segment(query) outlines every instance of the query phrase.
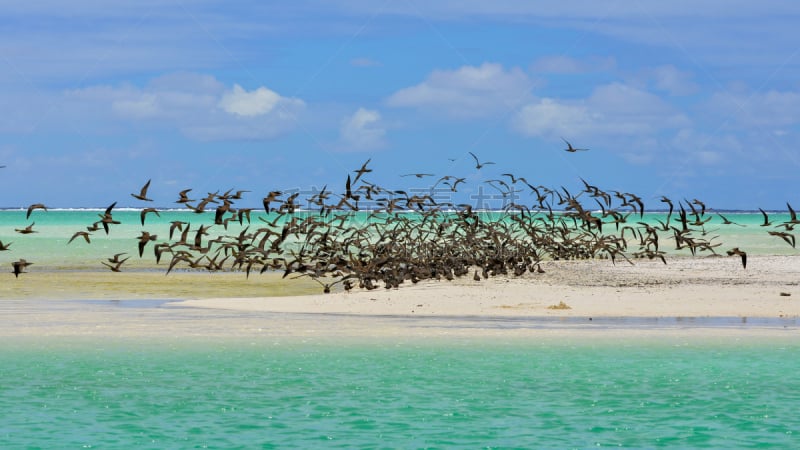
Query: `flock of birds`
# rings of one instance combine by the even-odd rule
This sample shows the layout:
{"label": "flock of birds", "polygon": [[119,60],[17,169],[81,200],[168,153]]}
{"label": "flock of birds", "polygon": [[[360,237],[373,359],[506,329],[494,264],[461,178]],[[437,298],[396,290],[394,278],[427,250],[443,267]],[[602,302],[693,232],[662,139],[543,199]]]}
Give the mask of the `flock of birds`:
{"label": "flock of birds", "polygon": [[[262,198],[263,210],[236,206],[247,190],[216,191],[202,198],[190,199],[192,188],[180,191],[175,202],[198,214],[213,211],[213,223],[193,225],[188,222],[172,221],[167,240],[143,229],[136,239],[139,259],[150,249],[157,265],[165,264],[167,275],[176,268],[215,271],[243,271],[248,278],[253,272],[279,271],[286,277],[309,277],[319,283],[325,293],[341,283],[343,290],[399,287],[403,282],[470,276],[477,281],[493,276],[543,272],[542,261],[599,258],[632,262],[637,258],[659,259],[666,264],[665,237],[679,250],[716,255],[721,244],[706,226],[715,213],[724,225],[743,226],[709,210],[700,199],[676,201],[661,196],[667,215],[654,226],[643,221],[645,206],[642,198],[632,193],[604,190],[582,179],[583,189],[573,196],[564,186],[554,189],[532,183],[509,172],[484,183],[497,190],[505,201],[505,212],[497,217],[475,209],[470,204],[443,202],[434,195],[387,189],[364,179],[371,171],[368,161],[348,175],[340,192],[324,189],[302,200],[298,195],[272,191]],[[80,239],[89,245],[93,232],[113,233],[119,222],[114,215],[115,201],[99,214],[99,219],[73,234],[67,244]],[[794,227],[800,223],[792,207],[787,203],[790,220],[775,224],[765,211],[762,227],[771,227],[768,232],[795,248]],[[447,175],[437,178],[430,192],[437,188],[455,193],[467,178]],[[130,255],[120,252],[100,262],[108,269],[119,273]],[[32,262],[22,259],[12,262],[14,276],[19,277]],[[149,215],[161,216],[157,208],[142,207],[139,216],[143,228]],[[149,179],[132,198],[149,203]],[[724,251],[729,256],[739,256],[745,269],[748,254],[737,247]],[[47,211],[47,206],[37,202],[27,208],[26,221],[38,210]],[[14,231],[21,234],[35,233],[35,222]],[[471,152],[477,170],[494,162],[480,160]],[[239,233],[226,233],[232,220],[242,226]],[[588,151],[566,142],[568,152]],[[436,177],[428,173],[413,173],[400,176]],[[8,251],[11,243],[0,242],[0,251]],[[533,199],[526,204],[517,201],[522,197]]]}

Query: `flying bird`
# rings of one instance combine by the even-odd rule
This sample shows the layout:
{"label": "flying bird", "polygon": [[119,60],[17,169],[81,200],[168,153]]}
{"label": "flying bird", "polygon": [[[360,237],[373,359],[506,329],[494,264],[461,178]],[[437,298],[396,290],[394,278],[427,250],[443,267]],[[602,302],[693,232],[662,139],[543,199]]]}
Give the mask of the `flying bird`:
{"label": "flying bird", "polygon": [[742,251],[737,247],[736,247],[726,252],[728,256],[739,255],[741,258],[742,266],[746,269],[747,260],[747,256],[746,252]]}
{"label": "flying bird", "polygon": [[90,236],[90,233],[86,231],[78,231],[73,234],[73,235],[69,240],[67,244],[68,245],[75,239],[78,237],[83,237],[83,238],[87,243],[91,243],[89,236]]}
{"label": "flying bird", "polygon": [[47,209],[45,205],[41,203],[36,203],[31,205],[27,208],[26,219],[28,219],[29,218],[33,210],[38,209],[42,209],[46,211],[47,211]]}
{"label": "flying bird", "polygon": [[579,151],[587,151],[590,149],[586,148],[577,148],[573,147],[571,143],[562,137],[561,139],[567,144],[568,148],[564,149],[565,151],[573,153]]}
{"label": "flying bird", "polygon": [[137,194],[131,193],[131,196],[137,199],[144,201],[153,201],[152,199],[148,198],[147,197],[147,191],[152,180],[148,180],[141,189],[139,194]]}
{"label": "flying bird", "polygon": [[38,232],[32,229],[35,224],[35,222],[34,222],[22,229],[15,229],[15,231],[22,234],[27,234],[34,233]]}
{"label": "flying bird", "polygon": [[27,273],[23,270],[28,266],[34,264],[30,262],[28,262],[24,259],[20,259],[20,260],[12,262],[13,272],[16,278],[17,277],[22,273]]}
{"label": "flying bird", "polygon": [[476,169],[480,170],[483,166],[491,164],[495,164],[497,163],[489,161],[482,163],[481,163],[475,154],[471,152],[468,152],[474,159],[476,163]]}

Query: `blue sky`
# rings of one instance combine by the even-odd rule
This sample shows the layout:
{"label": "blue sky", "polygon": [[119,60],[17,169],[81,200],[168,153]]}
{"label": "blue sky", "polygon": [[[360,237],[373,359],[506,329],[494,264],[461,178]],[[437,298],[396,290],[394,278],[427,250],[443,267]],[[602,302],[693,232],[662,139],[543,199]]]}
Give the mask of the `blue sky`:
{"label": "blue sky", "polygon": [[[60,1],[5,4],[0,26],[0,166],[3,208],[42,202],[53,207],[123,205],[141,206],[129,195],[151,178],[150,195],[158,206],[173,206],[179,190],[191,188],[197,193],[242,189],[252,190],[243,202],[257,205],[270,189],[311,191],[314,186],[343,191],[346,175],[371,157],[369,181],[394,189],[423,189],[433,182],[399,175],[415,172],[466,177],[463,202],[483,183],[510,171],[534,184],[580,190],[580,177],[602,188],[638,193],[649,208],[660,208],[659,196],[704,200],[712,209],[783,209],[787,201],[800,206],[798,133],[800,127],[800,4],[793,1],[495,1],[335,1],[261,2],[169,1],[103,2],[75,0],[67,10]],[[470,152],[496,163],[476,170]],[[589,152],[566,153],[562,137]]]}

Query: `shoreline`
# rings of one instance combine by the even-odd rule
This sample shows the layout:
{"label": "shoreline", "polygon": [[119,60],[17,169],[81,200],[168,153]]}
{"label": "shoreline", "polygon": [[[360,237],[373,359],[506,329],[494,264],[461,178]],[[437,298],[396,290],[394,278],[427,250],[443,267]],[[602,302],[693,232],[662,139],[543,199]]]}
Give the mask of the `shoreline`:
{"label": "shoreline", "polygon": [[[495,277],[479,281],[466,277],[452,281],[424,281],[414,285],[406,283],[398,289],[355,290],[322,295],[319,285],[306,277],[295,280],[283,279],[277,273],[245,278],[244,274],[175,273],[166,277],[160,273],[67,273],[29,274],[0,288],[0,307],[3,313],[0,335],[23,337],[129,337],[259,338],[342,339],[363,337],[405,339],[429,337],[488,338],[565,338],[624,338],[713,336],[793,336],[800,334],[800,256],[753,256],[745,270],[737,258],[674,258],[666,266],[659,261],[637,260],[635,265],[598,260],[544,262],[545,273],[513,277]],[[551,309],[562,303],[570,309]]]}

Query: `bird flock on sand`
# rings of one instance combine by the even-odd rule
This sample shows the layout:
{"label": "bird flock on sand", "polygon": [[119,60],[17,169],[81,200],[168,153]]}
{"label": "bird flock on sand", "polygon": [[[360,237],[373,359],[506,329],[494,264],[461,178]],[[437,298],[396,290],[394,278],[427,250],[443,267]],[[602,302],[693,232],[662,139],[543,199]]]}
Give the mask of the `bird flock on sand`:
{"label": "bird flock on sand", "polygon": [[[715,214],[724,226],[742,226],[711,210],[699,199],[674,201],[661,196],[666,217],[652,225],[643,221],[645,206],[642,198],[632,193],[601,189],[582,179],[583,189],[574,194],[563,187],[553,188],[532,184],[525,178],[509,173],[483,183],[498,191],[505,203],[503,214],[490,214],[468,204],[445,201],[435,195],[386,188],[367,181],[372,171],[369,160],[347,176],[341,191],[324,188],[305,199],[298,192],[269,191],[262,199],[262,209],[238,207],[237,203],[249,190],[230,190],[192,199],[192,188],[178,192],[176,203],[198,214],[208,212],[195,223],[176,221],[170,223],[168,239],[142,229],[134,255],[143,258],[151,251],[157,265],[164,265],[166,275],[174,270],[241,271],[248,277],[253,273],[282,272],[283,277],[311,277],[326,293],[339,284],[344,289],[398,288],[403,283],[471,276],[476,282],[491,276],[543,273],[543,260],[606,259],[631,263],[638,258],[658,259],[666,264],[665,240],[678,250],[687,249],[693,254],[717,255],[721,244],[706,226]],[[99,214],[99,219],[73,234],[67,244],[82,240],[89,245],[93,233],[111,234],[120,222],[114,215],[115,201]],[[787,203],[790,219],[777,224],[761,209],[768,233],[795,247],[794,227],[800,223],[793,208]],[[465,177],[424,173],[400,175],[435,179],[431,189],[455,193],[467,182]],[[100,263],[112,272],[120,272],[131,254],[118,253]],[[149,203],[150,180],[130,196],[140,202]],[[12,273],[18,278],[32,263],[22,259],[12,262]],[[40,202],[28,206],[25,220],[48,211]],[[141,207],[140,221],[143,228],[150,215],[160,216],[158,208]],[[746,269],[747,253],[737,247],[723,251],[729,256],[738,256]],[[22,235],[36,233],[34,222],[14,230]],[[495,162],[483,161],[470,152],[477,170]],[[230,221],[240,224],[241,232],[227,233]],[[587,151],[567,143],[566,152]],[[11,243],[0,242],[0,251],[9,251]]]}

